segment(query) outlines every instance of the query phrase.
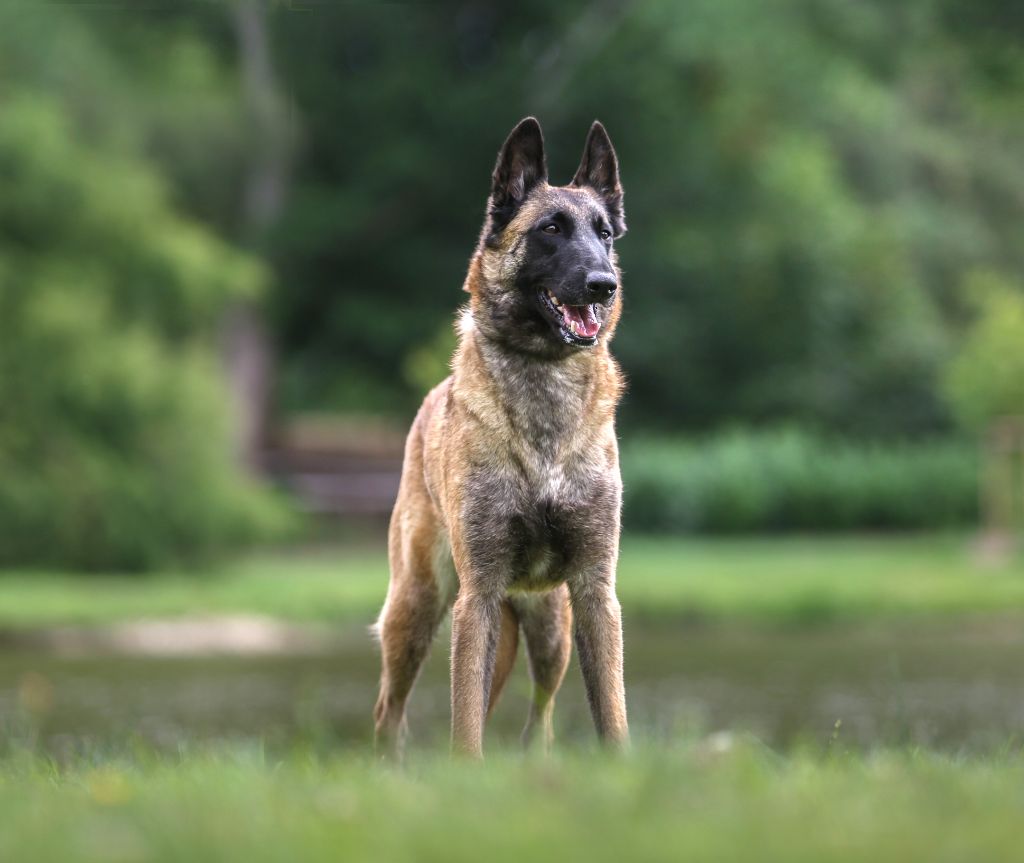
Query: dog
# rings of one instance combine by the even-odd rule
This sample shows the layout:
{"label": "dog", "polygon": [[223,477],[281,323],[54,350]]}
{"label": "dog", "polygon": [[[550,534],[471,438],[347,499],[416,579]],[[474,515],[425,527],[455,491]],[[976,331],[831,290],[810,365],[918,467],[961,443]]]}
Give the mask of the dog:
{"label": "dog", "polygon": [[471,296],[458,321],[459,342],[452,361],[452,374],[427,395],[408,434],[399,492],[389,527],[390,584],[376,628],[382,651],[382,676],[374,714],[377,749],[400,757],[407,733],[406,703],[440,622],[452,608],[451,681],[451,743],[453,752],[482,758],[483,729],[513,666],[521,630],[534,688],[523,739],[551,746],[553,705],[575,643],[598,739],[618,749],[628,745],[621,614],[615,591],[622,491],[614,420],[623,385],[621,374],[607,347],[621,313],[620,273],[613,244],[626,230],[617,155],[603,125],[593,122],[578,170],[568,186],[549,186],[541,126],[530,116],[515,126],[500,151],[493,174],[485,221],[463,287]]}

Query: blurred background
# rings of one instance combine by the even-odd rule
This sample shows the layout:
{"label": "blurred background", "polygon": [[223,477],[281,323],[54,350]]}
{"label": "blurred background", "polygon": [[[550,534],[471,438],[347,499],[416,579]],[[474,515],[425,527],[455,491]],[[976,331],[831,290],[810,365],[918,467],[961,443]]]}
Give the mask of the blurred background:
{"label": "blurred background", "polygon": [[[869,612],[1004,611],[1024,606],[1015,540],[1024,506],[1024,7],[1006,0],[771,0],[372,3],[179,0],[175,2],[0,3],[0,556],[3,629],[20,645],[122,645],[76,630],[53,642],[41,629],[167,614],[256,612],[276,618],[369,621],[386,588],[383,529],[397,486],[404,433],[424,393],[446,375],[465,268],[481,223],[495,154],[510,127],[527,113],[542,120],[553,182],[571,178],[592,119],[601,118],[619,151],[630,232],[617,244],[625,278],[625,313],[613,347],[630,382],[619,420],[626,494],[622,587],[628,622],[669,608],[672,623],[708,616],[832,620]],[[38,653],[8,654],[8,706],[43,716],[63,673],[81,693],[107,691],[109,671],[40,670]],[[651,669],[647,716],[654,727],[679,714],[655,707],[699,673],[674,667],[676,634],[635,651]],[[995,649],[996,704],[936,690],[927,705],[999,715],[1000,733],[1024,715],[1007,655]],[[753,647],[733,632],[703,649],[737,693],[765,669],[733,668],[727,656],[828,654],[820,645]],[[307,689],[363,721],[373,691],[370,647],[353,660],[366,678],[351,697],[339,695],[336,647]],[[217,700],[249,705],[214,668],[208,688],[140,707],[123,722],[193,703],[185,728]],[[784,734],[830,732],[843,695],[829,691],[810,731],[792,716]],[[277,701],[292,727],[320,714],[289,688]],[[708,683],[701,709],[731,724],[730,698]],[[312,643],[248,621],[256,646]],[[174,629],[164,633],[172,653],[205,641]],[[893,631],[876,655],[886,668],[906,632]],[[947,662],[949,647],[920,661],[923,675]],[[863,644],[839,646],[859,675]],[[937,650],[950,640],[942,627],[920,638]],[[89,733],[118,724],[99,707]],[[273,679],[292,687],[297,674],[285,663]],[[922,707],[938,738],[952,729]],[[865,737],[882,721],[868,703]],[[126,663],[152,685],[151,666]]]}

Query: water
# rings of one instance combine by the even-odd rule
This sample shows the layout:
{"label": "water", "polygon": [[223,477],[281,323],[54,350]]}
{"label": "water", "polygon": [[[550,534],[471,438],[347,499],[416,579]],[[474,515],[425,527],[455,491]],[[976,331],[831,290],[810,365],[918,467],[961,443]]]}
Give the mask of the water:
{"label": "water", "polygon": [[[633,730],[659,739],[724,730],[752,733],[770,745],[783,749],[797,742],[858,746],[918,744],[950,751],[988,751],[1020,737],[1024,717],[1024,625],[1011,619],[851,624],[797,630],[734,626],[656,625],[627,620],[627,689]],[[312,739],[331,746],[364,745],[370,738],[370,713],[376,692],[378,659],[375,647],[360,631],[351,631],[327,652],[275,656],[160,658],[92,655],[70,658],[8,647],[0,656],[0,718],[9,736],[22,737],[57,755],[142,743],[162,750],[226,739],[258,739],[273,747]],[[416,745],[444,747],[447,739],[448,705],[446,633],[442,633],[412,697],[410,723]],[[525,717],[529,685],[522,654],[488,732],[490,742],[513,742]],[[576,664],[572,664],[556,709],[556,730],[561,739],[586,742],[593,736]]]}

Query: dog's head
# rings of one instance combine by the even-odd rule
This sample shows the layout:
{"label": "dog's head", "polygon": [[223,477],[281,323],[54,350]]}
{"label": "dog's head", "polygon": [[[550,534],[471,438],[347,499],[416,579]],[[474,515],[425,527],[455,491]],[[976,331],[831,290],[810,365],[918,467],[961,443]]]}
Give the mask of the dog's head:
{"label": "dog's head", "polygon": [[588,135],[581,163],[571,182],[565,186],[549,186],[541,127],[533,117],[522,120],[511,132],[499,154],[493,175],[487,216],[466,287],[473,295],[474,320],[488,335],[519,351],[556,357],[593,346],[609,337],[620,314],[620,279],[613,244],[626,230],[616,154],[604,127],[595,120]]}

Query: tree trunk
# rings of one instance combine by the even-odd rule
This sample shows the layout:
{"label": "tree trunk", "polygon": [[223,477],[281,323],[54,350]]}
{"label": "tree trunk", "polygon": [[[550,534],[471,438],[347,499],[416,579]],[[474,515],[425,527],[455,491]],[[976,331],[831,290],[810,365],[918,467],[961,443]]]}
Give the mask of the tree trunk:
{"label": "tree trunk", "polygon": [[[247,109],[251,146],[242,207],[241,233],[244,244],[255,252],[260,250],[267,230],[280,214],[286,192],[290,146],[285,105],[279,94],[270,57],[266,0],[237,0],[232,6],[241,67],[244,99]],[[235,451],[239,460],[254,472],[260,470],[269,416],[271,372],[273,364],[271,345],[261,303],[246,300],[235,302],[226,314],[224,328],[225,351],[231,396]]]}

